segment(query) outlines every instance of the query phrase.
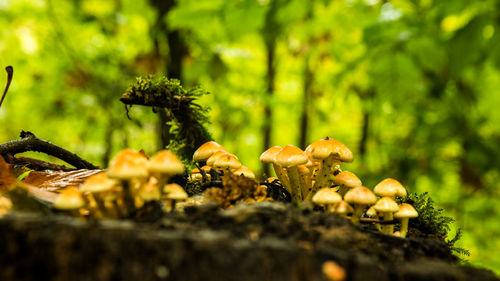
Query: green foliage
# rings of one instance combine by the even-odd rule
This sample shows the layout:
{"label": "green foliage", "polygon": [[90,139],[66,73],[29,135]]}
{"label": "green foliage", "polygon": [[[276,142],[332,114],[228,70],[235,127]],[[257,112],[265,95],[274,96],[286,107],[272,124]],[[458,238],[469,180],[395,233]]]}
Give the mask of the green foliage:
{"label": "green foliage", "polygon": [[[419,215],[416,219],[410,220],[410,226],[418,229],[424,233],[433,234],[443,237],[447,235],[447,234],[450,229],[450,224],[454,222],[454,219],[443,215],[444,210],[436,207],[434,202],[427,192],[421,193],[423,194],[411,193],[401,199],[401,202],[411,204],[415,208]],[[455,241],[451,240],[453,245]],[[458,235],[457,241],[460,237]]]}
{"label": "green foliage", "polygon": [[470,251],[466,249],[460,247],[456,247],[455,245],[462,237],[462,230],[460,229],[458,229],[455,235],[455,237],[447,241],[446,242],[452,251],[459,255],[466,256],[470,256]]}

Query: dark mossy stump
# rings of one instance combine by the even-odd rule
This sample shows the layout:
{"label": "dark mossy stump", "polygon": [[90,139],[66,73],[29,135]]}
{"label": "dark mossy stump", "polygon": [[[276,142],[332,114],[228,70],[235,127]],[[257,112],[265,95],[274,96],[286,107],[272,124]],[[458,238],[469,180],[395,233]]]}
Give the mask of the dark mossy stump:
{"label": "dark mossy stump", "polygon": [[447,245],[439,239],[410,233],[410,238],[403,239],[378,233],[372,225],[354,226],[348,221],[335,215],[318,212],[302,212],[286,204],[265,202],[257,204],[242,206],[227,210],[220,210],[211,204],[185,208],[185,212],[162,215],[154,212],[139,213],[134,221],[118,221],[106,220],[87,222],[64,216],[46,216],[22,213],[13,213],[0,219],[0,280],[217,280],[327,280],[322,271],[323,262],[331,260],[343,267],[347,273],[346,280],[500,280],[489,271],[459,264]]}

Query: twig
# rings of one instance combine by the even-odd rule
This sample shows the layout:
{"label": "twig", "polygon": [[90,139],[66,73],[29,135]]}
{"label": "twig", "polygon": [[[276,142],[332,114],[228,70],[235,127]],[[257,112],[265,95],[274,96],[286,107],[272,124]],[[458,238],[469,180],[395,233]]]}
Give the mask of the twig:
{"label": "twig", "polygon": [[6,86],[4,90],[4,92],[0,101],[0,108],[3,103],[5,97],[10,86],[13,76],[13,67],[11,66],[7,66],[5,69],[7,73],[7,81]]}
{"label": "twig", "polygon": [[98,169],[98,167],[82,159],[75,154],[58,146],[44,140],[37,138],[33,133],[29,132],[22,131],[20,134],[21,139],[8,142],[0,145],[0,154],[5,155],[9,154],[13,155],[24,152],[29,151],[43,152],[49,155],[54,156],[64,161],[78,169]]}
{"label": "twig", "polygon": [[30,169],[38,171],[46,170],[59,171],[71,171],[75,170],[75,168],[48,162],[42,160],[30,158],[28,157],[15,157],[9,154],[5,155],[5,157],[7,163],[23,166],[25,166]]}

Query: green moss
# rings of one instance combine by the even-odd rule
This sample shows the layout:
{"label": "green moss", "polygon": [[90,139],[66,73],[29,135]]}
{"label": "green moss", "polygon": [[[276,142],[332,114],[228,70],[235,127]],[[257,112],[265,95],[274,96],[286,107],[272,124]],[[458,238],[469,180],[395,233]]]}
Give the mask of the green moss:
{"label": "green moss", "polygon": [[204,125],[209,122],[207,116],[208,108],[203,107],[196,103],[197,99],[202,96],[209,93],[203,89],[198,87],[187,90],[183,88],[179,80],[175,79],[169,79],[164,76],[146,76],[136,78],[136,82],[130,86],[122,96],[120,100],[125,104],[130,106],[134,104],[140,105],[151,106],[154,110],[162,107],[165,111],[168,119],[167,124],[170,129],[170,143],[167,148],[176,152],[182,158],[186,161],[190,161],[195,150],[202,144],[212,139]]}

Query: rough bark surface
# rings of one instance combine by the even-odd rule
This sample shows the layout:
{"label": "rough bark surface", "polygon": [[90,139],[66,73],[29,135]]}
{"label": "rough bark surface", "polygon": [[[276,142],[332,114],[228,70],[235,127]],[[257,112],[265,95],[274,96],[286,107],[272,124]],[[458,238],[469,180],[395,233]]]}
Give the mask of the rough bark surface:
{"label": "rough bark surface", "polygon": [[[320,269],[323,261],[334,260],[347,271],[347,280],[500,280],[489,271],[458,264],[456,257],[452,255],[446,244],[439,239],[411,232],[408,240],[377,233],[371,225],[356,227],[346,220],[337,216],[320,212],[301,212],[287,204],[265,202],[221,211],[212,205],[186,208],[184,213],[163,214],[155,211],[138,212],[135,221],[115,221],[107,220],[88,222],[64,216],[41,216],[33,214],[14,213],[0,219],[0,280],[211,280],[327,280]],[[150,205],[154,211],[158,206]]]}

